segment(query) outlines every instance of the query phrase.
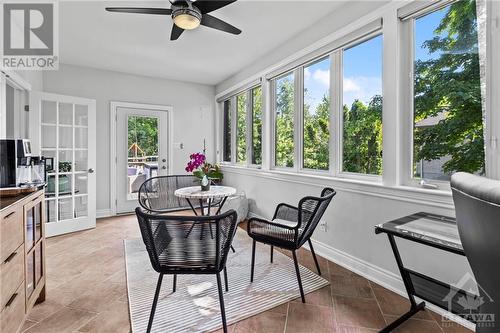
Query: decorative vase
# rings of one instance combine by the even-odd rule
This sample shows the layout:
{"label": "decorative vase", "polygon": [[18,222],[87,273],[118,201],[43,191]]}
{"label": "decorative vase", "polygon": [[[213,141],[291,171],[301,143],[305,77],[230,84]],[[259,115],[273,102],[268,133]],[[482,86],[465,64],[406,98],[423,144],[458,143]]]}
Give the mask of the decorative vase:
{"label": "decorative vase", "polygon": [[204,191],[209,191],[210,189],[210,181],[206,175],[202,178],[201,183],[201,190]]}

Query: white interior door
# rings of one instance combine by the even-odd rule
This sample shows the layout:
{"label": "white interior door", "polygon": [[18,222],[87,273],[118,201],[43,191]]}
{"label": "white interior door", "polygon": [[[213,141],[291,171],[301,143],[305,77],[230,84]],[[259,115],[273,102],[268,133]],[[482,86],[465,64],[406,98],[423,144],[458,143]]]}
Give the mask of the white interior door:
{"label": "white interior door", "polygon": [[33,143],[33,150],[51,161],[53,168],[47,172],[47,186],[45,190],[46,212],[47,216],[46,235],[51,236],[92,228],[96,226],[96,178],[95,167],[96,157],[95,153],[96,143],[96,113],[95,100],[47,93],[32,92],[30,98],[30,137]]}
{"label": "white interior door", "polygon": [[116,167],[115,171],[116,187],[116,213],[123,213],[133,212],[138,205],[138,191],[143,182],[151,177],[168,174],[168,147],[169,143],[168,128],[168,110],[160,110],[145,106],[139,108],[132,105],[115,106],[116,134]]}

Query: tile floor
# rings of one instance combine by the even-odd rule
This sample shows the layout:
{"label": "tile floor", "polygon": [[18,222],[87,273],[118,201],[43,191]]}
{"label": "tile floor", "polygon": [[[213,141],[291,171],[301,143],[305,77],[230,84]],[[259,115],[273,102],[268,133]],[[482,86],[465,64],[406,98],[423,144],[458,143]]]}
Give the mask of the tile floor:
{"label": "tile floor", "polygon": [[[23,331],[31,333],[96,332],[130,332],[130,327],[126,286],[123,239],[141,237],[135,217],[131,215],[98,220],[96,229],[47,239],[46,257],[47,269],[47,297],[45,302],[34,307],[24,325]],[[299,332],[315,333],[326,332],[359,333],[375,332],[393,320],[407,309],[408,303],[405,299],[323,258],[319,258],[321,268],[324,276],[330,280],[331,285],[306,295],[306,304],[302,304],[298,299],[232,325],[228,328],[231,333],[272,332],[286,333]],[[441,326],[441,316],[426,310],[399,328],[396,332],[407,333],[460,333],[471,332],[456,324],[451,327]],[[310,254],[307,250],[301,250],[298,255],[301,264],[313,270],[315,266]]]}

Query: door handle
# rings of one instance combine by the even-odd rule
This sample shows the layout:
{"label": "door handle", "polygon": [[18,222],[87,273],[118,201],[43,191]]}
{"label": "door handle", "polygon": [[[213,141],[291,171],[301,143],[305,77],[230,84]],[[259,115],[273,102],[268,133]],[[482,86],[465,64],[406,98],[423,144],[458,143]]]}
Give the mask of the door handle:
{"label": "door handle", "polygon": [[93,168],[89,168],[88,171],[88,173],[94,173],[94,169]]}

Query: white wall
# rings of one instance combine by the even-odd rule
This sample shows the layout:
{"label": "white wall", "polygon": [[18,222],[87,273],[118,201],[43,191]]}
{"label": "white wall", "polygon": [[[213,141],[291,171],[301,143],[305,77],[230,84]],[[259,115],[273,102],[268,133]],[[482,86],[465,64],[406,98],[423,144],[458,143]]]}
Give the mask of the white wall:
{"label": "white wall", "polygon": [[110,101],[122,101],[173,106],[173,143],[184,143],[184,150],[173,147],[173,173],[185,173],[184,168],[190,153],[202,150],[204,137],[207,141],[207,151],[209,158],[214,158],[214,137],[213,133],[214,121],[213,113],[214,107],[214,87],[205,85],[132,75],[115,72],[61,64],[58,71],[48,71],[43,74],[43,90],[47,92],[96,99],[97,119],[97,163],[95,167],[97,178],[97,212],[101,214],[110,209],[110,173],[112,169],[109,164],[110,142],[114,139],[110,137]]}
{"label": "white wall", "polygon": [[[364,182],[334,178],[288,174],[266,169],[265,163],[262,170],[249,170],[242,167],[232,166],[224,167],[225,183],[232,185],[245,192],[251,201],[250,214],[271,218],[277,203],[284,202],[296,205],[301,197],[308,195],[319,195],[322,187],[329,186],[338,191],[324,217],[328,225],[326,232],[318,228],[313,236],[317,252],[401,293],[404,290],[387,237],[383,235],[375,235],[374,226],[381,223],[410,214],[423,211],[451,216],[455,215],[451,194],[439,191],[412,189],[401,186],[391,186],[397,182],[384,180],[384,184],[371,184]],[[365,2],[355,2],[345,6],[324,18],[314,26],[283,45],[279,46],[269,54],[234,76],[216,86],[217,94],[227,93],[229,89],[237,88],[241,83],[255,78],[321,39],[342,29],[359,20],[363,15],[370,14],[372,20],[376,15],[384,16],[384,48],[386,58],[384,62],[384,74],[391,74],[385,77],[384,88],[384,117],[397,119],[398,109],[396,58],[396,46],[387,44],[387,39],[395,42],[397,35],[396,4],[391,4],[389,11],[381,11],[381,3]],[[442,252],[404,241],[400,241],[403,260],[408,266],[438,279],[455,284],[470,268],[465,257]],[[384,140],[394,141],[398,138],[396,119],[384,128]],[[384,151],[384,159],[391,155],[395,160],[397,152]],[[264,125],[264,135],[270,136],[272,126]],[[264,145],[269,138],[263,137]]]}

